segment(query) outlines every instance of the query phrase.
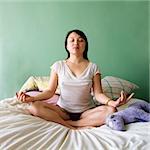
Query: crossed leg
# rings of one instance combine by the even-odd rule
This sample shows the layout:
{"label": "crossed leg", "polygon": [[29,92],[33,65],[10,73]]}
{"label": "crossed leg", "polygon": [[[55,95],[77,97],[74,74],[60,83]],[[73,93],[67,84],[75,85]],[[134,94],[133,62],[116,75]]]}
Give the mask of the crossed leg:
{"label": "crossed leg", "polygon": [[67,123],[71,125],[71,126],[78,127],[95,126],[100,126],[104,124],[105,122],[106,117],[110,114],[114,113],[116,110],[116,108],[108,106],[98,106],[98,107],[88,110],[82,113],[81,118],[80,116],[80,120],[75,121],[69,120],[67,120]]}
{"label": "crossed leg", "polygon": [[37,116],[46,120],[55,122],[63,125],[71,129],[75,129],[78,127],[100,126],[104,124],[106,119],[107,115],[111,114],[116,111],[116,108],[108,106],[99,106],[95,108],[88,110],[82,113],[80,120],[75,121],[69,120],[69,115],[63,110],[58,106],[57,106],[43,102],[39,101],[33,103],[32,104],[28,110],[32,115]]}
{"label": "crossed leg", "polygon": [[66,120],[70,119],[69,118],[68,114],[64,111],[58,106],[57,106],[43,102],[39,101],[36,102],[32,103],[32,105],[28,108],[30,109],[28,109],[31,114],[35,116],[37,116],[46,120],[58,123],[63,125],[69,128],[74,129],[76,129],[66,122]]}

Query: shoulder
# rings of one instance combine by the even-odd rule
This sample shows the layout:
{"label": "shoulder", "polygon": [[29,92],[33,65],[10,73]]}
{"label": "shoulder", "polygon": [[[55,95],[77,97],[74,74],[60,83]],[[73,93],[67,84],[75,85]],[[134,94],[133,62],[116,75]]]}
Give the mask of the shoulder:
{"label": "shoulder", "polygon": [[62,65],[64,62],[64,60],[57,60],[59,61],[55,61],[51,66],[51,67],[54,66]]}
{"label": "shoulder", "polygon": [[100,73],[101,75],[99,67],[96,63],[90,62],[91,64],[91,69],[94,75],[97,75],[95,74]]}
{"label": "shoulder", "polygon": [[93,62],[89,62],[91,63],[93,67],[97,67],[99,66],[95,63]]}
{"label": "shoulder", "polygon": [[96,63],[90,62],[92,68],[94,69],[98,69],[99,67]]}
{"label": "shoulder", "polygon": [[56,72],[58,73],[62,67],[64,62],[63,60],[59,60],[55,62],[51,65],[51,67],[50,68]]}

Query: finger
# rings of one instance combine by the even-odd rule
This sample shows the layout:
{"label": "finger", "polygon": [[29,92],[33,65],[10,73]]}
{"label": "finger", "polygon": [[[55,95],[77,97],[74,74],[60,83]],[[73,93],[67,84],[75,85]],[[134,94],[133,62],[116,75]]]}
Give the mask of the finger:
{"label": "finger", "polygon": [[19,99],[20,95],[20,93],[16,93],[17,98]]}
{"label": "finger", "polygon": [[16,91],[16,96],[18,99],[18,93]]}
{"label": "finger", "polygon": [[127,99],[127,102],[133,97],[134,93],[131,93]]}
{"label": "finger", "polygon": [[122,94],[124,94],[124,98],[126,101],[127,97],[127,96],[125,92]]}
{"label": "finger", "polygon": [[26,97],[30,97],[28,94],[24,93],[24,94]]}
{"label": "finger", "polygon": [[121,102],[123,105],[126,101],[126,95],[123,91],[123,98]]}
{"label": "finger", "polygon": [[18,96],[19,101],[21,97],[23,93],[23,92],[19,92],[18,95]]}
{"label": "finger", "polygon": [[22,92],[18,92],[18,96],[22,95],[24,93]]}
{"label": "finger", "polygon": [[121,91],[120,95],[120,99],[119,106],[123,104],[124,104],[126,99],[124,98],[126,97],[124,91]]}
{"label": "finger", "polygon": [[26,96],[24,94],[22,97],[22,101],[25,102],[26,100]]}
{"label": "finger", "polygon": [[125,92],[123,90],[123,97],[122,101],[125,102],[127,98],[127,96]]}
{"label": "finger", "polygon": [[125,92],[121,91],[121,97],[120,95],[121,101],[123,101],[124,97],[124,93]]}
{"label": "finger", "polygon": [[25,95],[24,102],[30,102],[31,100],[31,96],[30,96],[26,94],[23,95]]}
{"label": "finger", "polygon": [[117,102],[115,103],[120,104],[121,100],[121,98],[118,98]]}
{"label": "finger", "polygon": [[116,106],[120,106],[121,104],[121,97],[119,97],[115,103],[116,103]]}
{"label": "finger", "polygon": [[26,97],[26,102],[31,102],[31,98],[29,96],[27,99]]}
{"label": "finger", "polygon": [[23,92],[20,96],[20,100],[22,101],[24,96],[24,94]]}

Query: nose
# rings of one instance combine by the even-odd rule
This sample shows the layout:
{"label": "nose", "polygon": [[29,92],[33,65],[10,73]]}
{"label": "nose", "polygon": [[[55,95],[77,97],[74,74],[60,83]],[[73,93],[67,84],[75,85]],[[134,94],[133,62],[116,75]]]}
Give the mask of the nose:
{"label": "nose", "polygon": [[78,40],[74,40],[74,44],[78,44]]}

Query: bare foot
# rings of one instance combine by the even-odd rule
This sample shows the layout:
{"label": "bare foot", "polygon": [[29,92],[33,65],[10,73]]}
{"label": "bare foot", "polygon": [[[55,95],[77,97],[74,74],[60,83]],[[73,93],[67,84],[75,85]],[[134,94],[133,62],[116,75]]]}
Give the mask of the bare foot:
{"label": "bare foot", "polygon": [[95,127],[92,126],[87,126],[83,127],[79,127],[77,128],[78,130],[83,129],[91,129]]}
{"label": "bare foot", "polygon": [[68,128],[73,130],[77,130],[78,129],[72,126],[67,126]]}
{"label": "bare foot", "polygon": [[72,126],[78,126],[77,123],[77,121],[68,120],[66,121],[67,123],[68,124]]}
{"label": "bare foot", "polygon": [[66,122],[71,126],[76,127],[77,131],[79,129],[90,129],[95,127],[91,126],[80,126],[77,121],[67,120]]}

